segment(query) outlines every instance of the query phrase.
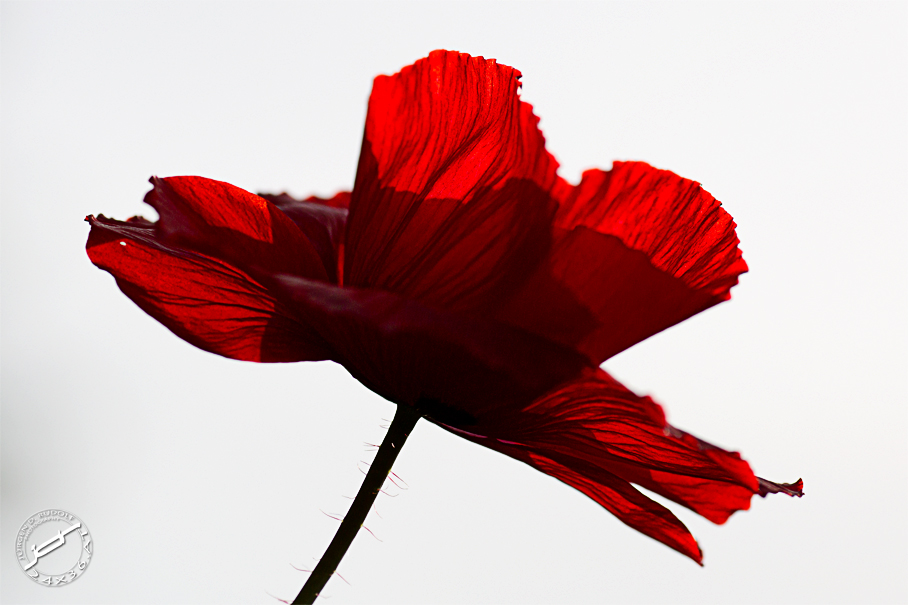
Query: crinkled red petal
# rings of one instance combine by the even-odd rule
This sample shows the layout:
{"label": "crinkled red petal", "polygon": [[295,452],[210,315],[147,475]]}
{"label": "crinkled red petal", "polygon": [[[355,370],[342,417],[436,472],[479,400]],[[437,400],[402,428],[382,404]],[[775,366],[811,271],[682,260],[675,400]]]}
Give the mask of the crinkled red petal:
{"label": "crinkled red petal", "polygon": [[557,180],[554,161],[546,152],[531,109],[517,97],[519,71],[479,57],[437,50],[396,75],[377,77],[370,98],[363,147],[351,202],[345,262],[345,278],[351,285],[387,290],[440,308],[467,311],[484,310],[531,270],[547,248],[556,204],[548,193]]}
{"label": "crinkled red petal", "polygon": [[[601,369],[595,370],[562,385],[525,406],[500,406],[490,413],[478,415],[475,424],[469,427],[453,425],[446,427],[471,440],[526,462],[562,480],[595,499],[630,525],[699,561],[699,551],[680,523],[666,521],[660,507],[649,508],[627,494],[628,487],[617,488],[622,482],[636,484],[689,508],[715,523],[724,523],[733,512],[749,508],[752,495],[765,493],[764,481],[754,476],[749,466],[738,454],[715,447],[667,424],[662,409],[649,398],[637,396]],[[773,484],[777,491],[795,495],[800,485]],[[627,498],[637,502],[637,509],[624,502]],[[644,521],[651,512],[655,517]]]}
{"label": "crinkled red petal", "polygon": [[717,201],[696,183],[640,162],[616,163],[611,172],[587,171],[577,188],[562,182],[555,190],[561,204],[555,221],[553,246],[533,274],[496,314],[501,320],[528,329],[581,351],[597,364],[640,341],[730,297],[729,290],[747,268],[739,250],[733,222]]}
{"label": "crinkled red petal", "polygon": [[738,276],[748,270],[739,249],[734,222],[718,201],[696,182],[683,178],[669,171],[656,169],[643,162],[615,162],[611,171],[591,170],[585,172],[579,186],[573,187],[560,183],[556,192],[561,204],[555,224],[566,229],[582,226],[617,237],[631,249],[644,252],[656,268],[682,280],[686,285],[722,300],[727,299],[730,288],[738,283]]}
{"label": "crinkled red petal", "polygon": [[579,459],[573,459],[569,466],[533,452],[526,452],[524,461],[535,468],[562,481],[587,495],[608,510],[624,523],[642,533],[659,541],[702,564],[702,552],[698,544],[685,525],[669,510],[641,493],[625,480]]}
{"label": "crinkled red petal", "polygon": [[160,241],[154,224],[144,219],[121,222],[100,217],[87,217],[92,227],[86,247],[91,262],[115,276],[119,288],[141,308],[181,338],[204,350],[234,359],[262,362],[312,361],[326,359],[328,354],[316,334],[298,320],[261,285],[241,270],[215,258],[172,247]]}
{"label": "crinkled red petal", "polygon": [[199,252],[248,271],[253,269],[270,273],[285,273],[313,279],[327,280],[327,271],[319,255],[300,228],[273,204],[261,197],[229,184],[201,177],[186,176],[150,179],[154,186],[144,199],[161,215],[157,227],[157,238],[172,247]]}
{"label": "crinkled red petal", "polygon": [[[625,524],[659,541],[702,564],[702,552],[687,528],[672,512],[635,489],[628,481],[606,470],[600,465],[591,463],[583,457],[562,456],[550,457],[531,445],[500,438],[488,437],[442,424],[443,427],[473,442],[488,447],[525,463],[540,471],[561,481],[583,493],[605,508]],[[481,426],[473,430],[483,430]]]}

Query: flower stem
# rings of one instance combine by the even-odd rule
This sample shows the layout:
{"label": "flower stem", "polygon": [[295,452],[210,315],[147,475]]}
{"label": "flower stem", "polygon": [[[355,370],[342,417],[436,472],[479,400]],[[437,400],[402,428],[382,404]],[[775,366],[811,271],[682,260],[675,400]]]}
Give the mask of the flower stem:
{"label": "flower stem", "polygon": [[363,523],[407,438],[421,416],[417,410],[410,406],[399,404],[393,420],[361,487],[329,546],[300,592],[294,600],[293,605],[313,603],[327,582],[335,572],[339,564]]}

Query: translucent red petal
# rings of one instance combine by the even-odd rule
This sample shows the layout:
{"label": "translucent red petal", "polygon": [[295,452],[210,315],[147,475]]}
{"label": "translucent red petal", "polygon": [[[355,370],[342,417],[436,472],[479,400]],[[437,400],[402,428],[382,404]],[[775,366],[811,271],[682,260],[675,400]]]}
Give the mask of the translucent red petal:
{"label": "translucent red petal", "polygon": [[235,266],[289,274],[316,279],[327,279],[327,274],[321,258],[301,230],[275,206],[261,197],[229,184],[199,177],[151,178],[154,187],[146,196],[145,201],[158,212],[157,237],[163,242],[182,249],[193,250],[225,261]]}
{"label": "translucent red petal", "polygon": [[467,311],[484,310],[502,295],[502,290],[529,272],[546,248],[556,205],[547,192],[556,182],[555,162],[547,155],[531,109],[517,98],[519,71],[465,54],[438,51],[395,75],[376,78],[370,99],[363,145],[351,205],[346,246],[345,273],[349,284],[391,291],[437,307]]}
{"label": "translucent red petal", "polygon": [[86,248],[92,263],[114,275],[120,289],[141,308],[181,338],[204,350],[234,359],[262,362],[312,361],[326,359],[328,354],[320,343],[319,338],[300,323],[263,287],[243,271],[226,263],[200,254],[168,247],[157,239],[154,226],[146,221],[120,222],[101,217],[88,219],[92,227]]}
{"label": "translucent red petal", "polygon": [[[684,527],[666,510],[632,488],[630,484],[636,484],[691,509],[715,523],[724,523],[735,511],[748,509],[753,495],[765,495],[764,480],[758,479],[738,454],[711,445],[667,424],[662,409],[649,398],[637,396],[602,370],[592,370],[579,378],[565,383],[529,404],[518,406],[503,405],[478,416],[471,427],[446,426],[468,439],[523,461],[561,480],[591,497],[628,524],[700,562],[700,551]],[[800,495],[800,485],[772,484],[790,495]]]}

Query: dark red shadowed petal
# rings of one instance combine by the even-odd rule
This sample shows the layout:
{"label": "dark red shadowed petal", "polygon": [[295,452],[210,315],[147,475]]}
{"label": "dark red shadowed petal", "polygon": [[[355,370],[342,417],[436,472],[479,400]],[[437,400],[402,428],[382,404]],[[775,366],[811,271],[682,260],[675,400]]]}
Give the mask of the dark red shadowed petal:
{"label": "dark red shadowed petal", "polygon": [[320,257],[326,270],[329,283],[339,283],[339,261],[342,253],[350,196],[349,192],[340,192],[332,198],[325,199],[312,196],[304,200],[297,200],[286,193],[276,194],[259,193],[259,195],[273,204],[292,220],[305,235]]}
{"label": "dark red shadowed petal", "polygon": [[549,254],[520,290],[500,308],[498,318],[578,349],[597,364],[640,341],[730,297],[729,290],[747,268],[740,253],[732,219],[699,184],[640,162],[616,163],[611,171],[588,170],[577,188],[561,182],[554,193],[561,201],[555,222],[554,243]]}
{"label": "dark red shadowed petal", "polygon": [[502,295],[502,279],[518,284],[547,250],[556,204],[548,193],[556,182],[556,163],[547,153],[532,110],[517,97],[519,71],[479,57],[437,50],[394,76],[379,76],[375,81],[369,104],[363,147],[352,197],[346,246],[345,279],[352,285],[386,290],[442,308],[466,311],[482,309]]}
{"label": "dark red shadowed petal", "polygon": [[200,254],[170,247],[158,240],[154,223],[138,218],[126,222],[114,221],[100,216],[86,218],[92,227],[86,247],[91,262],[115,276],[119,288],[141,308],[181,338],[204,350],[234,359],[262,362],[315,361],[328,358],[318,337],[299,322],[259,284],[242,271],[223,262]]}
{"label": "dark red shadowed petal", "polygon": [[417,407],[424,414],[438,421],[470,427],[476,414],[493,414],[496,408],[507,405],[518,406],[589,369],[586,360],[578,354],[539,337],[495,322],[437,310],[391,293],[350,287],[342,288],[290,276],[263,277],[271,292],[292,309],[299,321],[311,326],[332,351],[331,358],[340,363],[369,388],[393,402]]}
{"label": "dark red shadowed petal", "polygon": [[[648,397],[638,397],[601,369],[559,386],[528,405],[498,407],[493,413],[477,415],[473,427],[446,426],[480,444],[524,461],[561,479],[595,499],[632,526],[640,529],[639,524],[662,528],[644,532],[699,561],[688,541],[670,527],[679,528],[668,521],[639,521],[645,513],[637,511],[625,518],[618,512],[629,507],[627,491],[617,494],[616,481],[636,484],[689,508],[715,523],[724,523],[734,511],[749,509],[752,495],[773,491],[799,495],[800,485],[773,484],[754,476],[749,466],[738,454],[715,447],[667,424],[661,408]],[[639,505],[640,509],[661,516],[660,509]]]}
{"label": "dark red shadowed petal", "polygon": [[146,196],[145,201],[159,213],[160,219],[157,225],[157,238],[163,243],[175,248],[192,250],[224,261],[245,270],[255,269],[271,273],[283,273],[321,280],[327,279],[327,272],[318,253],[300,229],[273,204],[258,196],[227,183],[193,176],[150,179],[154,187]]}

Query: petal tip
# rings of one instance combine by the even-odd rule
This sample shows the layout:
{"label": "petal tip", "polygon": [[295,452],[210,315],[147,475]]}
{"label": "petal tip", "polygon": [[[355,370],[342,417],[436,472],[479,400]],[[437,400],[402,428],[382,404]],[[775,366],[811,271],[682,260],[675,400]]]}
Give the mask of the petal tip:
{"label": "petal tip", "polygon": [[803,497],[803,481],[800,477],[795,483],[777,483],[758,477],[759,489],[758,493],[762,497],[772,493],[783,493],[791,497]]}

